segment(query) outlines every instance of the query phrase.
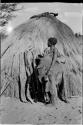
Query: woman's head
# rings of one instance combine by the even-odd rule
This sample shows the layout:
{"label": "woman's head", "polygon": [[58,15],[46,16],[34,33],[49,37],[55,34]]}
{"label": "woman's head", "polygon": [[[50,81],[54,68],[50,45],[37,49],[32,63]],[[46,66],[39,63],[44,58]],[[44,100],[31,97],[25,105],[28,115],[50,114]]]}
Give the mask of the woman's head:
{"label": "woman's head", "polygon": [[57,42],[57,39],[53,37],[52,37],[48,39],[48,47],[54,46]]}

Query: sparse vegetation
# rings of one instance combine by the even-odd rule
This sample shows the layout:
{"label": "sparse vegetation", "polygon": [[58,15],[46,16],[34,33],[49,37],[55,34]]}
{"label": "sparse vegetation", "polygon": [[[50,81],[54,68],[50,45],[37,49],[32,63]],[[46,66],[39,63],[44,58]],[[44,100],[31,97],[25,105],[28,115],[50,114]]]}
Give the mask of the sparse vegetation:
{"label": "sparse vegetation", "polygon": [[0,37],[2,42],[7,36],[7,33],[5,32],[5,28],[8,23],[11,19],[16,17],[17,16],[13,13],[16,11],[18,11],[22,9],[24,7],[19,8],[17,7],[18,3],[1,3],[0,6]]}
{"label": "sparse vegetation", "polygon": [[1,4],[0,5],[0,25],[1,27],[5,26],[8,22],[10,20],[14,17],[17,16],[13,14],[13,12],[18,11],[23,8],[19,8],[19,10],[17,7],[18,3],[3,3]]}

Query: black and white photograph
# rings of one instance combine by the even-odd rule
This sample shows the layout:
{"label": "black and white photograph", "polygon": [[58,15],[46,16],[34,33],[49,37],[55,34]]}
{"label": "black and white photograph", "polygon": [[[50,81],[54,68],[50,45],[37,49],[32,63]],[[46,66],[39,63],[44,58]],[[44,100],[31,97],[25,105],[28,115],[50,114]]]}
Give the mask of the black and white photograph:
{"label": "black and white photograph", "polygon": [[75,124],[82,125],[82,105],[83,107],[82,99],[83,99],[82,95],[83,81],[82,83],[83,69],[82,57],[83,51],[82,53],[83,39],[82,23],[83,11],[83,3],[49,2],[35,2],[37,3],[31,2],[23,2],[21,3],[0,3],[0,34],[1,54],[0,58],[1,66],[1,71],[0,75],[1,79],[0,86],[0,124],[32,124],[37,125],[48,124],[50,125],[63,124]]}

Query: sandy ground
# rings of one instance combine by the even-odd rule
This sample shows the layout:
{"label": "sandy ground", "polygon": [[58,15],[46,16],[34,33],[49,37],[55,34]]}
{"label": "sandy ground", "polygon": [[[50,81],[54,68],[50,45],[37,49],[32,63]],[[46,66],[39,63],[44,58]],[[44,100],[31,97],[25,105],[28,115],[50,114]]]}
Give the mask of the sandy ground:
{"label": "sandy ground", "polygon": [[46,106],[41,103],[32,104],[28,103],[24,103],[26,104],[20,102],[20,101],[16,99],[12,99],[8,97],[4,97],[4,95],[1,99],[0,108],[0,123],[3,124],[82,124],[82,98],[80,97],[75,97],[71,99],[69,104],[67,104],[59,100],[58,103],[57,107],[55,106],[48,105]]}

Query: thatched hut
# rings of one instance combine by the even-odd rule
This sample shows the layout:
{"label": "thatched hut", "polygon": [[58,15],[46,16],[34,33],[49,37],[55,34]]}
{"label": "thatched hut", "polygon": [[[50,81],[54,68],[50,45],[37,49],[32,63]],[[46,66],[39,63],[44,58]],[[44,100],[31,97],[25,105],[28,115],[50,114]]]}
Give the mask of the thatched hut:
{"label": "thatched hut", "polygon": [[[8,37],[5,41],[1,43],[1,92],[5,94],[7,96],[11,96],[16,98],[20,98],[21,101],[26,101],[25,94],[25,88],[26,82],[28,82],[29,77],[33,72],[33,68],[31,64],[33,60],[34,57],[34,60],[37,56],[37,55],[42,53],[47,46],[47,44],[48,38],[53,37],[57,38],[58,42],[57,46],[56,46],[60,54],[63,55],[67,63],[63,64],[64,78],[66,81],[65,85],[66,87],[67,93],[67,97],[81,95],[82,83],[81,76],[82,70],[80,70],[82,66],[81,59],[81,54],[77,51],[80,51],[79,44],[75,42],[75,37],[73,31],[67,25],[63,23],[53,15],[49,13],[42,13],[44,14],[37,15],[32,18],[31,18],[23,24],[20,25],[16,28],[14,30]],[[59,73],[60,68],[58,64],[57,70],[55,70],[55,74],[58,73]],[[26,59],[24,58],[24,54],[26,54]],[[27,62],[27,66],[25,65],[25,61]],[[29,92],[27,92],[29,96],[30,96]],[[33,56],[32,54],[33,52]]]}

